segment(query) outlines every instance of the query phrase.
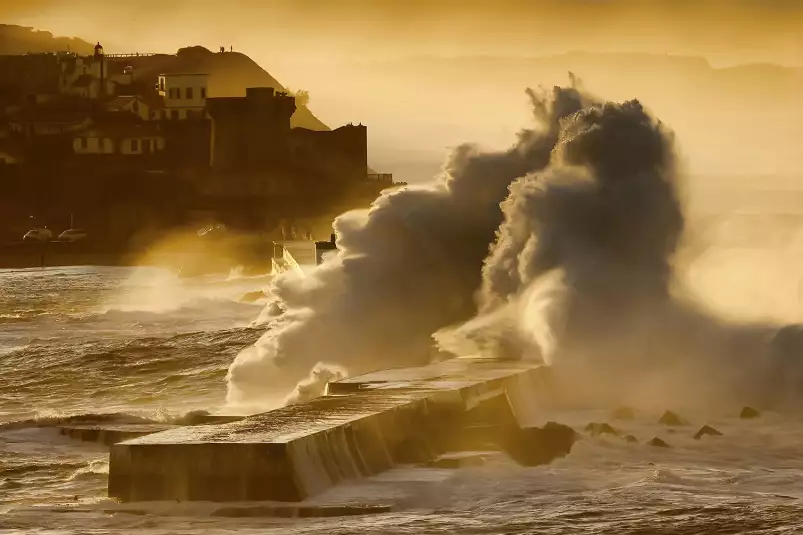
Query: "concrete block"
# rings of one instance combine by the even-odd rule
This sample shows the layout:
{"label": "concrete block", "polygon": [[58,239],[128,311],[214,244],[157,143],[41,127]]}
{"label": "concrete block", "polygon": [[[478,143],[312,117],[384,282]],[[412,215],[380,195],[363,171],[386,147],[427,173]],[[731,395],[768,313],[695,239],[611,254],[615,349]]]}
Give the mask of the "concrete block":
{"label": "concrete block", "polygon": [[229,423],[178,428],[114,444],[110,456],[109,495],[125,502],[151,500],[198,500],[218,502],[264,500],[292,502],[304,500],[346,480],[377,474],[418,455],[432,459],[439,453],[441,437],[462,414],[493,398],[504,395],[514,379],[520,390],[523,382],[537,383],[540,367],[535,363],[474,358],[458,358],[419,368],[399,369],[376,372],[330,384],[326,396]]}
{"label": "concrete block", "polygon": [[165,424],[92,424],[84,425],[78,424],[74,425],[57,426],[60,434],[75,439],[87,442],[94,442],[110,446],[119,442],[171,429],[177,426]]}

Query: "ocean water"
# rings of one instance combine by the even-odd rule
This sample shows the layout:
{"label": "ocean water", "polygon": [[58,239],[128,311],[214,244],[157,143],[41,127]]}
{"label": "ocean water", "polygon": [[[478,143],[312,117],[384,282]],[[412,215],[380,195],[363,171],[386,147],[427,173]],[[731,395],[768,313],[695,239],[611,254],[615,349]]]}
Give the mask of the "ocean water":
{"label": "ocean water", "polygon": [[[622,433],[637,436],[639,443],[628,443],[616,436],[582,437],[569,456],[544,467],[521,468],[499,453],[480,466],[453,470],[408,467],[339,487],[315,499],[321,503],[388,503],[396,507],[393,513],[330,519],[227,518],[218,516],[220,505],[199,503],[118,504],[106,497],[108,448],[63,437],[48,423],[73,414],[118,413],[166,420],[191,410],[225,411],[225,371],[237,353],[260,337],[263,329],[250,327],[261,311],[261,305],[238,302],[243,293],[268,288],[268,277],[215,277],[183,280],[156,268],[73,268],[0,271],[0,532],[77,533],[277,533],[662,533],[791,533],[803,531],[803,417],[766,413],[756,420],[739,420],[739,408],[717,414],[683,414],[692,424],[671,430],[656,423],[660,414],[639,413],[634,421],[612,422]],[[543,415],[582,430],[589,421],[609,421],[607,411],[565,410]],[[705,422],[717,428],[725,435],[694,440],[692,435]],[[645,443],[657,435],[673,447],[655,448]],[[42,425],[19,424],[30,419]]]}

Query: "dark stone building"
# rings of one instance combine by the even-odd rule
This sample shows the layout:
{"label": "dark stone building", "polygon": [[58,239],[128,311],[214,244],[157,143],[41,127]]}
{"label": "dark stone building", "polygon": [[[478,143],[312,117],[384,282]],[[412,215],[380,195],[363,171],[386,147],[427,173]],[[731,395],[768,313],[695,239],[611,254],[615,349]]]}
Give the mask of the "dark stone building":
{"label": "dark stone building", "polygon": [[248,88],[245,97],[223,98],[211,98],[207,100],[207,109],[212,122],[211,149],[211,167],[216,175],[229,174],[252,177],[244,181],[245,193],[280,192],[289,188],[323,193],[366,182],[368,178],[367,151],[367,130],[365,126],[347,125],[331,131],[315,131],[302,128],[291,128],[290,120],[296,109],[294,96],[276,92],[271,88]]}

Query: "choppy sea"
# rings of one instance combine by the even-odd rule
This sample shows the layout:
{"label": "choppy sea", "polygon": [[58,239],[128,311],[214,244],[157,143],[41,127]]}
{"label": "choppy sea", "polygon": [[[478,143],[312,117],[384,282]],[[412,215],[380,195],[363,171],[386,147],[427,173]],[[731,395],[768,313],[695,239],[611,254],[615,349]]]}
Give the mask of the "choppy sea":
{"label": "choppy sea", "polygon": [[[268,288],[268,277],[221,276],[185,280],[160,269],[75,267],[0,272],[0,532],[75,533],[221,533],[234,530],[244,533],[646,533],[793,533],[803,531],[803,417],[766,413],[754,420],[739,420],[738,412],[707,415],[685,414],[690,426],[671,429],[656,424],[658,414],[637,413],[636,420],[615,423],[623,433],[638,437],[634,445],[614,436],[583,437],[568,457],[543,467],[521,468],[499,454],[481,466],[457,469],[402,468],[333,490],[323,500],[386,500],[398,505],[394,513],[329,519],[228,518],[217,516],[214,504],[156,503],[120,505],[106,497],[108,448],[60,436],[53,423],[68,415],[118,413],[167,420],[192,410],[225,411],[225,373],[235,355],[262,335],[262,329],[250,327],[263,306],[238,302],[244,293]],[[606,413],[576,411],[552,416],[581,430],[587,422],[607,419]],[[725,435],[693,440],[695,429],[707,422]],[[655,448],[645,443],[657,435],[673,447]],[[31,419],[39,425],[13,423]]]}

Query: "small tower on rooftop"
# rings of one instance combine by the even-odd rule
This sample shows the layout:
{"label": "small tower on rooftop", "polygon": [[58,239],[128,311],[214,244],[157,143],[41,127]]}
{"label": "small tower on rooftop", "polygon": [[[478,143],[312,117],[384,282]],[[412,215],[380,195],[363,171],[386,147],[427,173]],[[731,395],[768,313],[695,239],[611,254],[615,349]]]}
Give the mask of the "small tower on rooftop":
{"label": "small tower on rooftop", "polygon": [[103,46],[98,42],[94,48],[94,60],[99,62],[100,66],[100,85],[98,94],[100,99],[102,99],[106,96],[105,67],[105,58]]}

